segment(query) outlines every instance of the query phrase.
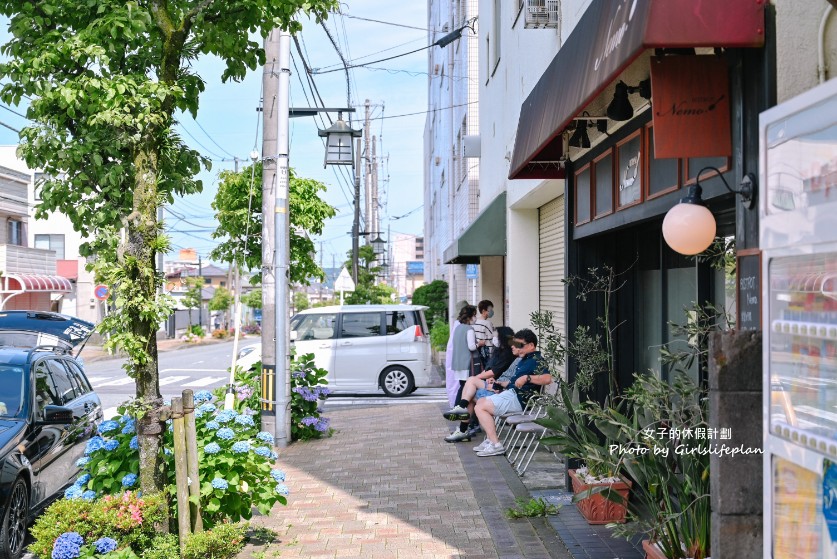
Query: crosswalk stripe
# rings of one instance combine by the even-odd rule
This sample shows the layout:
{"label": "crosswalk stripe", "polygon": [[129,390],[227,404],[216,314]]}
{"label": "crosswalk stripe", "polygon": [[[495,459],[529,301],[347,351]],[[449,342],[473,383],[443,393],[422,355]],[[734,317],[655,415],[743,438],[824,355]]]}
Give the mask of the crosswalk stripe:
{"label": "crosswalk stripe", "polygon": [[98,384],[98,386],[120,386],[135,383],[134,379],[128,377],[123,378],[108,382]]}
{"label": "crosswalk stripe", "polygon": [[162,386],[172,384],[190,378],[187,376],[173,376],[165,378],[159,380],[159,385]]}
{"label": "crosswalk stripe", "polygon": [[114,378],[110,376],[88,376],[87,378],[90,383],[93,384],[99,383],[99,382],[111,379],[112,378]]}
{"label": "crosswalk stripe", "polygon": [[184,386],[188,386],[201,387],[210,385],[219,381],[225,380],[225,377],[208,377],[197,379],[192,382],[184,383]]}
{"label": "crosswalk stripe", "polygon": [[103,415],[105,420],[109,420],[110,419],[118,414],[118,410],[116,406],[107,408],[103,411]]}

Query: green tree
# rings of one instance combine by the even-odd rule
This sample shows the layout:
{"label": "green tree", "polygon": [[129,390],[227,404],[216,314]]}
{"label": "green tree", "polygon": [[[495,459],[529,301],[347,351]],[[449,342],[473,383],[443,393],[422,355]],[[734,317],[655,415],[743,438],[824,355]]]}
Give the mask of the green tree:
{"label": "green tree", "polygon": [[[190,277],[185,279],[185,283],[187,290],[181,299],[181,304],[189,310],[189,320],[190,332],[193,323],[192,320],[192,310],[196,308],[200,309],[202,302],[202,290],[204,283],[203,277]],[[199,323],[200,321],[200,311],[199,313]]]}
{"label": "green tree", "polygon": [[[220,241],[211,254],[212,259],[228,262],[236,261],[243,264],[252,275],[250,280],[253,285],[261,283],[262,251],[262,163],[243,168],[240,172],[222,171],[219,175],[220,179],[217,193],[212,205],[219,225],[212,236]],[[335,209],[320,198],[320,192],[326,191],[326,186],[319,181],[297,177],[290,169],[289,192],[290,232],[290,283],[308,285],[311,278],[324,279],[324,273],[315,260],[315,244],[306,234],[318,235],[322,233],[325,221],[335,215]]]}
{"label": "green tree", "polygon": [[298,290],[293,296],[293,307],[297,312],[309,308],[310,304],[307,294]]}
{"label": "green tree", "polygon": [[249,307],[255,309],[262,309],[262,291],[259,287],[259,289],[255,289],[242,296],[242,303],[246,304]]}
{"label": "green tree", "polygon": [[416,305],[424,305],[430,308],[426,314],[426,319],[428,323],[428,327],[432,329],[433,325],[436,321],[448,322],[448,283],[442,280],[434,280],[433,282],[416,288],[412,296],[412,303]]}
{"label": "green tree", "polygon": [[209,169],[210,161],[185,145],[175,130],[176,119],[186,111],[196,118],[205,80],[195,72],[195,59],[210,54],[225,62],[222,80],[239,80],[265,62],[264,51],[255,34],[265,35],[276,26],[299,32],[298,12],[306,12],[319,21],[338,4],[333,0],[41,0],[35,2],[0,0],[0,14],[8,18],[10,39],[2,48],[4,62],[0,63],[0,101],[17,106],[24,97],[29,101],[26,115],[31,123],[21,131],[19,153],[30,168],[39,168],[52,178],[43,184],[36,218],[57,210],[71,218],[74,228],[90,240],[80,248],[84,256],[96,256],[96,280],[114,287],[114,312],[100,324],[100,331],[111,333],[108,346],[122,348],[127,354],[126,371],[136,382],[141,489],[146,495],[162,491],[164,478],[160,447],[162,399],[160,394],[156,334],[159,324],[171,313],[172,298],[156,295],[164,277],[155,267],[156,255],[170,248],[156,215],[161,202],[174,202],[174,196],[201,191],[202,185],[195,177],[201,167]]}
{"label": "green tree", "polygon": [[[345,294],[344,299],[345,304],[353,305],[364,304],[393,304],[392,294],[395,294],[395,289],[389,286],[381,284],[375,285],[376,278],[381,268],[374,265],[376,256],[371,245],[359,246],[358,261],[358,279],[355,291]],[[351,250],[348,254],[349,258],[345,264],[347,269],[351,270]],[[339,301],[339,291],[336,295]]]}
{"label": "green tree", "polygon": [[210,311],[223,311],[227,313],[234,302],[234,298],[231,292],[223,286],[218,286],[209,302],[208,307]]}

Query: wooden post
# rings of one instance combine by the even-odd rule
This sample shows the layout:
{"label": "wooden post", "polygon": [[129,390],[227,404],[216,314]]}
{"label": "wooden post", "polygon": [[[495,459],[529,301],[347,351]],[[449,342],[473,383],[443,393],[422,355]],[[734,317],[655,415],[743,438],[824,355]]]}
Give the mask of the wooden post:
{"label": "wooden post", "polygon": [[190,531],[189,506],[189,492],[187,476],[187,463],[183,407],[182,398],[172,398],[171,405],[173,424],[174,453],[176,480],[176,487],[178,522],[179,537],[181,553],[184,549],[186,538]]}
{"label": "wooden post", "polygon": [[203,530],[200,506],[200,483],[196,434],[194,395],[192,390],[187,389],[182,392],[182,397],[185,426],[185,436],[187,463],[187,473],[189,481],[189,493],[190,497],[189,506],[191,514],[191,528],[193,533],[199,532]]}

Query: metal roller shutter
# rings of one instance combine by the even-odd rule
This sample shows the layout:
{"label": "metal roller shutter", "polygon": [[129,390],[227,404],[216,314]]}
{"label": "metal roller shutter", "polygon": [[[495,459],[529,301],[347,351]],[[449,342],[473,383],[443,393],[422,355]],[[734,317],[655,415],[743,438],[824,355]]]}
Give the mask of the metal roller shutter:
{"label": "metal roller shutter", "polygon": [[561,280],[565,277],[565,272],[564,197],[560,196],[539,208],[539,301],[540,311],[548,310],[553,313],[555,326],[562,334],[566,335],[565,309],[565,287]]}

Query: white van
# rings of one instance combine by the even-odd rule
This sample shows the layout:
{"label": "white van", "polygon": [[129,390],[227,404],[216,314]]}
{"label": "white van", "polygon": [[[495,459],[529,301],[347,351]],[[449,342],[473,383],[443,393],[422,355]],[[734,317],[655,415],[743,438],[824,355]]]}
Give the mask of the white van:
{"label": "white van", "polygon": [[[335,392],[370,392],[381,388],[386,395],[395,397],[408,395],[419,386],[427,386],[430,380],[431,358],[429,335],[424,313],[427,307],[414,305],[346,305],[314,308],[302,311],[290,320],[290,336],[297,355],[314,354],[316,366],[328,371],[328,388]],[[261,359],[261,347],[250,349],[246,358],[252,361],[257,355]],[[244,361],[243,349],[239,356]]]}

